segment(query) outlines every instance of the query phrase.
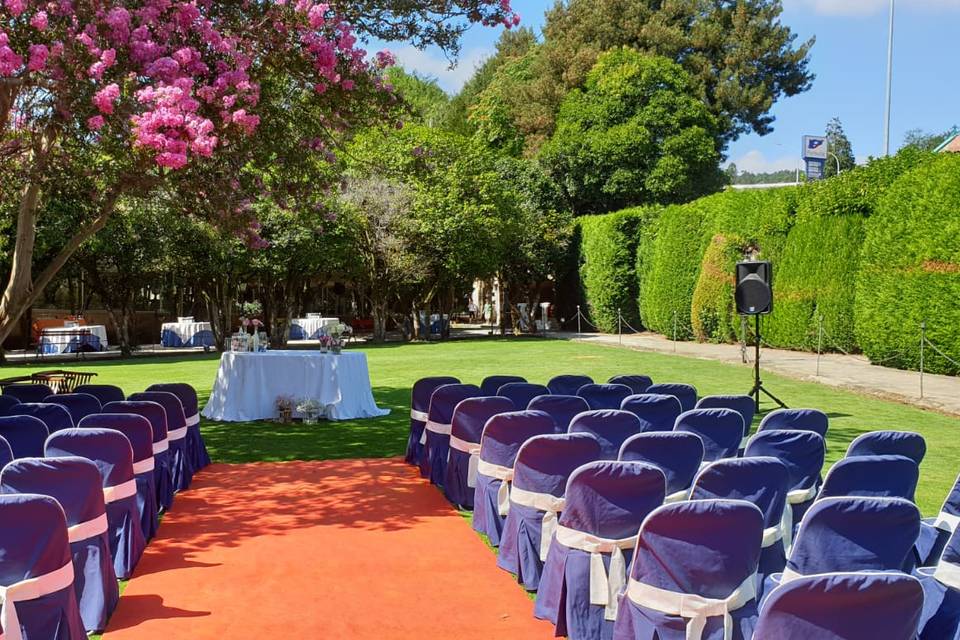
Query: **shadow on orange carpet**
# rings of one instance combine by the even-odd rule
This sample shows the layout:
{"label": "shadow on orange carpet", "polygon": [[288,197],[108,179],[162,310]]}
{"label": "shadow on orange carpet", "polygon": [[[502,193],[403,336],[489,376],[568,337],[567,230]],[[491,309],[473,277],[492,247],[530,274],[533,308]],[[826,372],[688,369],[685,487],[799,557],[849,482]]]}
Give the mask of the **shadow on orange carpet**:
{"label": "shadow on orange carpet", "polygon": [[511,576],[496,567],[494,555],[442,495],[398,459],[213,465],[197,476],[190,491],[177,496],[173,510],[163,520],[158,537],[150,543],[110,622],[105,640],[269,638],[330,639],[438,638],[506,640],[552,638],[552,627],[532,617],[532,602]]}

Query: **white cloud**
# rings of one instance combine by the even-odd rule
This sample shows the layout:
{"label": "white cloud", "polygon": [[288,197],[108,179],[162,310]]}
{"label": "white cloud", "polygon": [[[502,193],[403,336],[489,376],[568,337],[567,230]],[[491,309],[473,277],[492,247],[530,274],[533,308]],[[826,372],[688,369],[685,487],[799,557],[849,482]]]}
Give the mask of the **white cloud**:
{"label": "white cloud", "polygon": [[800,166],[801,160],[796,156],[785,155],[777,158],[769,159],[759,150],[751,150],[742,156],[732,161],[740,172],[746,171],[752,173],[766,173],[790,169],[791,170],[795,169]]}
{"label": "white cloud", "polygon": [[[889,5],[889,0],[785,0],[786,7],[810,10],[817,14],[831,16],[852,16],[856,17],[872,15],[882,12],[886,12]],[[960,0],[901,0],[897,4],[897,10],[910,9],[920,9],[932,11],[960,10]]]}
{"label": "white cloud", "polygon": [[436,79],[440,87],[450,94],[456,94],[473,74],[477,66],[486,58],[493,54],[493,50],[489,48],[474,48],[461,52],[454,67],[450,68],[450,61],[443,57],[442,53],[419,49],[409,45],[390,49],[401,66],[408,71],[415,71],[421,75]]}

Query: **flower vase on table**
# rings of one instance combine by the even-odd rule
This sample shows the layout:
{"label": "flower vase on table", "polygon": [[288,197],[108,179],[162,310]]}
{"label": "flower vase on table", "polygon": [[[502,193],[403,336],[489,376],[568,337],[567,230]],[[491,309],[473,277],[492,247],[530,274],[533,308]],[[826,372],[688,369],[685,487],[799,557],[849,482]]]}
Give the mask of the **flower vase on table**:
{"label": "flower vase on table", "polygon": [[326,335],[321,335],[319,338],[319,348],[321,354],[326,354],[330,348],[332,344],[333,340],[330,336]]}

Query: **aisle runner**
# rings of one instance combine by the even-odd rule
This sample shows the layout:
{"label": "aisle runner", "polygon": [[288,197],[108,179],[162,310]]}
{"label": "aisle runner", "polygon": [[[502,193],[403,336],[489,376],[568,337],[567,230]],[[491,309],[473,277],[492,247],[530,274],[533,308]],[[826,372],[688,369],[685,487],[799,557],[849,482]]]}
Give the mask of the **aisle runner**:
{"label": "aisle runner", "polygon": [[159,536],[149,546],[112,619],[105,640],[268,638],[380,639],[384,638],[535,639],[552,637],[552,627],[532,618],[532,603],[510,575],[496,568],[494,556],[442,496],[399,460],[336,461],[215,465],[198,475],[190,491],[178,496],[173,511],[163,519]]}

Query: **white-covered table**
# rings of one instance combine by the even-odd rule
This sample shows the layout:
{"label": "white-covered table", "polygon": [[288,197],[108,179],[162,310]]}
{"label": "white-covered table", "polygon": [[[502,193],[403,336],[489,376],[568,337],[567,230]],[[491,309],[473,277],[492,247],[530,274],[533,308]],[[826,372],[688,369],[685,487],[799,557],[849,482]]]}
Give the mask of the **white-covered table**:
{"label": "white-covered table", "polygon": [[165,347],[200,346],[212,346],[214,343],[211,325],[209,322],[170,322],[161,324],[161,344]]}
{"label": "white-covered table", "polygon": [[47,327],[41,332],[40,342],[41,352],[45,354],[53,354],[77,352],[83,348],[96,351],[106,351],[108,346],[106,327],[102,325],[85,325],[72,327]]}
{"label": "white-covered table", "polygon": [[[316,317],[312,316],[310,317],[293,319],[291,325],[291,339],[300,339],[305,340],[318,338],[322,330],[336,325],[340,322],[338,318],[330,317]],[[301,333],[298,333],[294,327],[299,327]]]}
{"label": "white-covered table", "polygon": [[280,350],[262,353],[228,352],[222,354],[216,380],[209,399],[202,412],[204,417],[220,421],[248,421],[270,419],[277,416],[276,400],[280,396],[289,396],[299,401],[306,398],[317,400],[324,408],[323,415],[332,420],[379,417],[388,414],[389,410],[380,409],[374,402],[365,353],[359,352],[344,352],[338,355],[316,351]]}

